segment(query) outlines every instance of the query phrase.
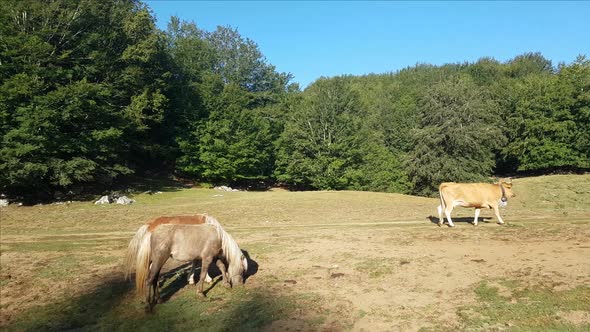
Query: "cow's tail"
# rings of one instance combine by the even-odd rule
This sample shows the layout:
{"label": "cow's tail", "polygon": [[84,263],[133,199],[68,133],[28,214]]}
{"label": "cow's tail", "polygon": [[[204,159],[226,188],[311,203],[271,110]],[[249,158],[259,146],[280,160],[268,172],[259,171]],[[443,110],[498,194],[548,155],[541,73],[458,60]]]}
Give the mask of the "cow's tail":
{"label": "cow's tail", "polygon": [[439,192],[440,204],[438,207],[439,220],[438,223],[440,226],[443,222],[443,212],[446,208],[446,206],[442,190],[443,190],[443,186],[442,183],[439,187]]}
{"label": "cow's tail", "polygon": [[140,227],[131,240],[128,246],[124,263],[124,276],[125,280],[129,280],[130,276],[136,267],[136,262],[140,244],[141,244],[142,240],[148,231],[148,225],[144,225]]}
{"label": "cow's tail", "polygon": [[151,253],[151,237],[152,233],[148,232],[143,237],[140,244],[137,255],[136,264],[136,290],[137,294],[141,296],[145,294],[145,282],[148,276],[149,271],[150,267]]}

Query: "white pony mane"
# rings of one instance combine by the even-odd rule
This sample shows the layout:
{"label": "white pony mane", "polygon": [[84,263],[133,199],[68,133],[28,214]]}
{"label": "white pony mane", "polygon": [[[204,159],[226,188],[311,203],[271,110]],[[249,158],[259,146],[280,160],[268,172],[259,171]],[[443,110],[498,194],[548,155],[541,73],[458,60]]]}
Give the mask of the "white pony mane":
{"label": "white pony mane", "polygon": [[228,269],[228,273],[230,277],[236,275],[242,275],[248,269],[247,260],[243,255],[241,250],[231,235],[225,231],[219,222],[213,217],[206,215],[206,224],[215,225],[218,235],[221,240],[223,254],[228,261],[229,266]]}

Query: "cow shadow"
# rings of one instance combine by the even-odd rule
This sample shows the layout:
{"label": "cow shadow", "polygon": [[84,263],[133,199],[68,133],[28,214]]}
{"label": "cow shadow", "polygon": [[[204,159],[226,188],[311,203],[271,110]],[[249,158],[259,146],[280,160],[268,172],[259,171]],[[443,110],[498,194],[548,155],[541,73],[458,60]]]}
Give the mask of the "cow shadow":
{"label": "cow shadow", "polygon": [[[465,223],[472,224],[474,219],[473,217],[452,217],[453,223]],[[484,217],[480,216],[478,219],[478,223],[488,223],[491,221],[492,217]],[[432,216],[427,217],[427,218],[430,222],[438,225],[439,219],[440,218],[430,215]],[[443,222],[444,224],[448,224],[446,218],[443,218]]]}

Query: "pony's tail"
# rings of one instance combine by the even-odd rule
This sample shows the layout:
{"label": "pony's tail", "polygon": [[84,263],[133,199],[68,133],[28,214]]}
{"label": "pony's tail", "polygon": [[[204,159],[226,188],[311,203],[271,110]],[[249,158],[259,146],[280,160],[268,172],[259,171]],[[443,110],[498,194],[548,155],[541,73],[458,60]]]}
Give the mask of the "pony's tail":
{"label": "pony's tail", "polygon": [[151,237],[152,233],[148,232],[143,237],[137,254],[136,267],[136,291],[138,295],[145,295],[145,282],[147,278],[150,266],[151,246]]}
{"label": "pony's tail", "polygon": [[138,230],[130,242],[127,249],[126,256],[124,262],[124,276],[125,280],[129,280],[132,273],[136,266],[136,261],[139,247],[143,238],[148,231],[148,225],[142,225]]}

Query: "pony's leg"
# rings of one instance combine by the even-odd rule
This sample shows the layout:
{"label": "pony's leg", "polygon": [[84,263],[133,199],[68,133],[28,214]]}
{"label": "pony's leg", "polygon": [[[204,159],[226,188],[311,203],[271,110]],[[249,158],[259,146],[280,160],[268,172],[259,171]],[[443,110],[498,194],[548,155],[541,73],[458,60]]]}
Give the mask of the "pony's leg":
{"label": "pony's leg", "polygon": [[146,309],[151,312],[154,306],[157,302],[159,298],[159,292],[158,285],[160,270],[166,261],[168,257],[167,255],[154,255],[152,262],[150,266],[148,275],[145,281],[145,285],[148,290],[146,293]]}
{"label": "pony's leg", "polygon": [[206,275],[209,267],[212,261],[212,257],[204,257],[202,260],[200,276],[199,281],[197,287],[197,295],[204,297],[203,289],[204,281]]}
{"label": "pony's leg", "polygon": [[219,269],[221,272],[222,277],[224,285],[224,286],[229,287],[231,286],[227,276],[226,268],[224,263],[221,259],[217,259],[216,264],[216,265]]}
{"label": "pony's leg", "polygon": [[475,214],[473,224],[475,226],[479,225],[478,224],[478,219],[481,209],[477,208],[475,210]]}
{"label": "pony's leg", "polygon": [[[194,260],[191,265],[191,268],[189,273],[188,282],[190,285],[195,284],[195,272],[196,260]],[[212,282],[212,278],[210,277],[208,273],[207,274],[205,280],[205,282],[210,283]]]}
{"label": "pony's leg", "polygon": [[196,259],[191,262],[191,267],[189,271],[188,283],[192,285],[193,284],[195,284],[194,276],[195,272]]}

